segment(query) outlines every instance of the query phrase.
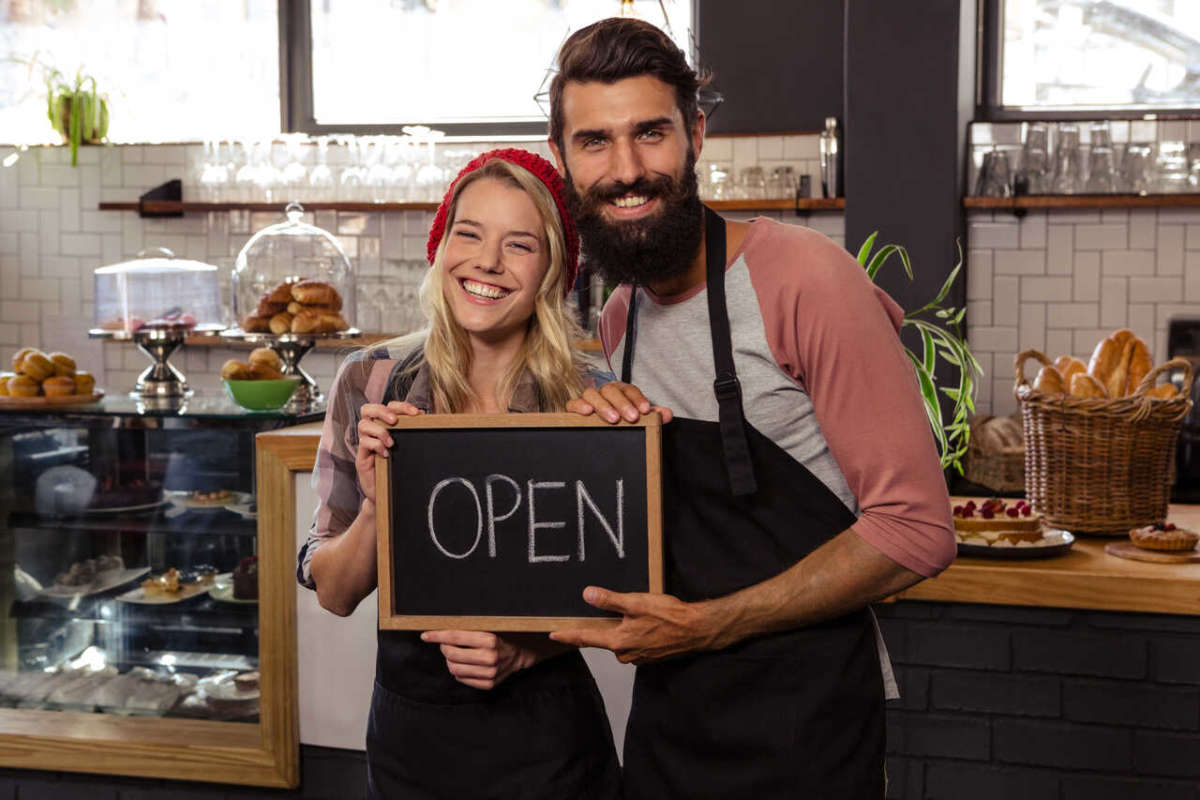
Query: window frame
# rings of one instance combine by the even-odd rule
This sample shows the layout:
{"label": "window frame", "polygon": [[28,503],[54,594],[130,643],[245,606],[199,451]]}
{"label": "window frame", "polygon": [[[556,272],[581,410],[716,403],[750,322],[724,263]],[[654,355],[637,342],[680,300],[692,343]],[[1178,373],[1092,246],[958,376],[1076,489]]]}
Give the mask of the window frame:
{"label": "window frame", "polygon": [[1027,121],[1071,121],[1103,118],[1113,120],[1135,120],[1152,119],[1163,120],[1200,118],[1200,105],[1192,107],[1165,107],[1149,109],[1135,109],[1123,107],[1093,107],[1077,110],[1055,109],[1039,110],[1003,105],[1001,99],[1003,66],[1004,0],[978,0],[979,19],[977,49],[978,58],[976,120],[982,122]]}
{"label": "window frame", "polygon": [[[548,135],[549,121],[447,123],[416,119],[401,123],[376,123],[368,122],[332,125],[317,123],[314,113],[312,67],[311,0],[279,0],[280,51],[280,102],[282,131],[304,133],[310,135],[348,134],[353,135],[401,135],[405,126],[425,125],[457,138],[495,139],[505,137],[540,137]],[[698,42],[698,0],[690,0],[693,37]]]}

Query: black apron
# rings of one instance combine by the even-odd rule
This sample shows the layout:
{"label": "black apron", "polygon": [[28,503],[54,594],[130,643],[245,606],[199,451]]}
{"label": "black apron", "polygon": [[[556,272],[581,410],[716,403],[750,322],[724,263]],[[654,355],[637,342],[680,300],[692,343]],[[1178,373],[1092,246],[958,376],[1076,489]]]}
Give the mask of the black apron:
{"label": "black apron", "polygon": [[[578,651],[568,652],[514,674],[490,692],[460,684],[450,675],[438,645],[420,641],[419,633],[379,630],[376,675],[367,732],[368,796],[374,800],[543,799],[620,800],[620,776],[611,730],[595,681]],[[403,381],[394,383],[383,403],[407,395]]]}
{"label": "black apron", "polygon": [[[638,667],[624,750],[625,794],[628,800],[726,798],[823,798],[880,800],[884,794],[884,691],[873,621],[867,608],[833,620],[784,633],[757,637],[717,652],[696,654]],[[688,602],[726,595],[777,575],[850,526],[856,518],[830,490],[797,461],[745,421],[733,359],[725,297],[725,231],[723,219],[706,208],[707,295],[714,354],[719,422],[677,418],[663,428],[664,543],[666,591]],[[622,380],[630,382],[634,349],[637,290],[635,286],[627,323]]]}

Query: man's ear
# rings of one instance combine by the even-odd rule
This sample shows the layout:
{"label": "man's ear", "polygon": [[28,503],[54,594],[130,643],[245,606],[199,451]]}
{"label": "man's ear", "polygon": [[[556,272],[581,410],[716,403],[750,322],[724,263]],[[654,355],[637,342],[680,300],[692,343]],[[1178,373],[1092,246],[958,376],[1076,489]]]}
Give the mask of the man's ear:
{"label": "man's ear", "polygon": [[693,150],[695,156],[698,160],[701,153],[705,135],[706,127],[706,117],[703,111],[698,110],[696,120],[691,131]]}
{"label": "man's ear", "polygon": [[565,163],[561,152],[555,141],[551,137],[548,142],[554,161],[560,175],[565,179],[566,175]]}

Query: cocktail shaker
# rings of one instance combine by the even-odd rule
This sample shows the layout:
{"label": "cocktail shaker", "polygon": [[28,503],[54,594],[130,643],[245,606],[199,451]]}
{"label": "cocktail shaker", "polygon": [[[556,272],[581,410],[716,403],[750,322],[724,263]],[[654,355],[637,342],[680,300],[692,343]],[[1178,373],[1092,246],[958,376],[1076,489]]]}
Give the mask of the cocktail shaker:
{"label": "cocktail shaker", "polygon": [[835,117],[826,117],[825,122],[825,128],[819,136],[819,160],[823,196],[827,198],[837,197],[839,193],[838,179],[839,163],[837,121]]}

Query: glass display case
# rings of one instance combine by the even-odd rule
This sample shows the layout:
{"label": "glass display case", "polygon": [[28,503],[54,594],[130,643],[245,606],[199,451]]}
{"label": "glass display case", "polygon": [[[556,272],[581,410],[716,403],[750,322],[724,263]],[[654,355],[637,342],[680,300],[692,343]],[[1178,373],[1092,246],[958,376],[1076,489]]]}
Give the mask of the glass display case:
{"label": "glass display case", "polygon": [[[295,542],[272,551],[258,538],[255,433],[321,418],[321,414],[247,413],[224,397],[195,396],[180,411],[148,411],[132,397],[111,397],[93,406],[46,410],[0,410],[0,719],[0,766],[29,766],[281,786],[295,785],[294,755],[287,765],[288,740],[295,750],[294,713],[294,626],[286,623],[295,595],[260,590],[259,568],[292,572],[292,564],[279,563]],[[49,742],[39,759],[3,744],[32,726]],[[84,738],[92,745],[68,759],[60,745]],[[241,748],[246,761],[231,771],[228,762]],[[108,741],[122,756],[103,752]]]}

